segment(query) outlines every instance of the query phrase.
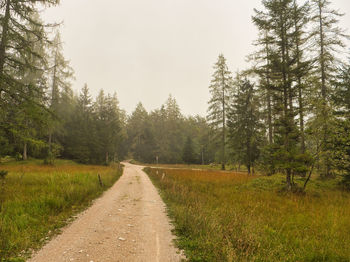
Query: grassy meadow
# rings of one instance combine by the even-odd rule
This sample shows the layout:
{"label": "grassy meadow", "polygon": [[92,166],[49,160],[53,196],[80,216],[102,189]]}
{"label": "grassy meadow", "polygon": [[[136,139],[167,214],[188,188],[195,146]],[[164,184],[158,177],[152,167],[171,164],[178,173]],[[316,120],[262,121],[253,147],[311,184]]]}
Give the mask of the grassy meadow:
{"label": "grassy meadow", "polygon": [[[39,248],[45,241],[58,232],[61,227],[65,225],[72,216],[88,206],[92,200],[100,196],[103,191],[112,186],[122,173],[122,169],[119,165],[109,166],[102,166],[80,165],[71,161],[57,160],[54,166],[44,165],[38,159],[33,161],[15,162],[0,164],[0,170],[7,170],[8,174],[3,181],[0,181],[0,261],[24,261],[23,258],[33,249]],[[97,174],[100,174],[103,186],[100,185]]]}
{"label": "grassy meadow", "polygon": [[233,173],[214,171],[186,170],[174,169],[158,169],[146,167],[145,170],[159,190],[169,209],[169,214],[174,221],[175,232],[178,237],[177,243],[179,247],[184,249],[189,261],[337,261],[350,261],[350,193],[341,191],[337,186],[338,181],[334,180],[322,181],[316,178],[309,183],[306,195],[283,193],[279,191],[283,186],[284,177],[278,175],[270,177],[264,176],[248,176],[242,173]]}
{"label": "grassy meadow", "polygon": [[[221,171],[221,164],[215,163],[201,165],[203,164],[159,164],[151,163],[153,164],[147,163],[143,163],[135,160],[131,160],[130,163],[132,164],[144,166],[149,167],[165,168],[169,168],[174,169],[172,168],[179,169],[190,169],[211,170],[217,170]],[[242,165],[239,168],[238,165],[228,164],[225,165],[225,170],[228,171],[233,171],[246,172],[247,168],[246,167]]]}

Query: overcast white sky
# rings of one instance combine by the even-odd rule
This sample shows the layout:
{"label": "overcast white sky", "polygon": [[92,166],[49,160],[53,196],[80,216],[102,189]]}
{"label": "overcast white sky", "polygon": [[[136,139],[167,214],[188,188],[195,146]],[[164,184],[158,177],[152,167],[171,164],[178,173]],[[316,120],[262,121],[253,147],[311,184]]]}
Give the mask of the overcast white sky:
{"label": "overcast white sky", "polygon": [[[95,96],[101,88],[110,93],[117,93],[121,107],[131,113],[140,100],[148,111],[157,108],[172,94],[177,100],[183,113],[187,115],[199,114],[205,117],[209,98],[208,88],[213,70],[212,67],[221,52],[226,56],[230,70],[234,72],[247,67],[246,56],[254,50],[252,43],[257,38],[257,32],[251,21],[254,8],[261,8],[260,0],[95,0],[61,0],[61,6],[47,10],[44,15],[46,21],[65,21],[61,29],[66,58],[70,60],[75,72],[76,80],[73,84],[74,90],[78,90],[87,82],[91,92]],[[333,0],[333,6],[346,14],[340,23],[343,28],[350,28],[350,0]]]}

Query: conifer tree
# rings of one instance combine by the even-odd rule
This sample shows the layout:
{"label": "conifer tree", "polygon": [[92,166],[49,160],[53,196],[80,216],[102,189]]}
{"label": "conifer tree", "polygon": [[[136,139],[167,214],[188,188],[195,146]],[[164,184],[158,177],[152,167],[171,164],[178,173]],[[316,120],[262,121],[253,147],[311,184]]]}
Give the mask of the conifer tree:
{"label": "conifer tree", "polygon": [[248,79],[237,84],[237,91],[228,115],[229,141],[230,146],[236,154],[238,161],[246,166],[249,174],[251,174],[252,169],[254,170],[254,165],[259,156],[260,146],[262,145],[263,137],[260,111],[260,103],[253,85]]}
{"label": "conifer tree", "polygon": [[215,71],[212,77],[211,85],[209,87],[211,98],[209,102],[208,114],[207,118],[210,123],[212,128],[217,131],[215,132],[221,136],[221,141],[220,145],[221,149],[221,154],[220,159],[222,167],[221,168],[225,171],[226,156],[225,152],[226,142],[226,116],[229,105],[229,96],[232,91],[232,77],[231,73],[228,69],[224,55],[219,55],[218,61],[214,66]]}
{"label": "conifer tree", "polygon": [[310,14],[310,7],[307,1],[304,5],[299,5],[296,0],[293,0],[292,13],[292,20],[294,25],[293,40],[293,47],[296,59],[296,63],[293,72],[295,78],[295,82],[298,100],[299,122],[300,138],[301,148],[301,152],[305,153],[306,149],[305,140],[305,116],[307,112],[305,110],[306,106],[305,97],[307,82],[307,77],[311,72],[311,67],[312,61],[305,57],[305,50],[308,48],[310,36],[311,35],[306,32],[307,28],[306,28],[310,20],[309,16]]}
{"label": "conifer tree", "polygon": [[336,55],[338,50],[345,47],[344,46],[343,40],[346,36],[341,28],[338,28],[339,18],[343,15],[330,7],[331,2],[327,0],[312,0],[312,19],[314,26],[314,30],[312,33],[314,37],[314,46],[317,48],[315,56],[315,60],[317,66],[315,71],[316,81],[315,85],[316,89],[315,106],[315,116],[313,126],[313,132],[320,133],[314,135],[321,137],[320,153],[321,165],[321,175],[328,177],[332,175],[331,143],[329,140],[332,132],[333,111],[332,106],[330,103],[330,98],[332,94],[332,90],[331,83],[336,72],[337,64],[339,62]]}
{"label": "conifer tree", "polygon": [[272,156],[273,156],[274,165],[286,174],[286,186],[288,190],[292,190],[294,185],[293,178],[296,173],[299,173],[306,168],[305,164],[307,160],[300,156],[301,151],[298,147],[300,134],[296,125],[295,116],[296,115],[294,106],[296,98],[296,88],[293,84],[294,74],[294,69],[296,66],[296,55],[293,51],[293,38],[295,34],[295,23],[293,23],[293,0],[268,0],[263,2],[266,11],[256,11],[256,16],[252,18],[259,30],[263,32],[267,29],[269,34],[273,39],[269,57],[271,73],[274,79],[274,85],[270,87],[275,99],[274,112],[275,119],[274,124],[275,131]]}
{"label": "conifer tree", "polygon": [[65,135],[64,142],[64,155],[71,159],[73,159],[83,163],[93,163],[98,161],[94,161],[94,144],[96,140],[96,129],[94,125],[93,118],[93,112],[92,101],[87,84],[85,84],[81,91],[81,92],[71,118],[66,126],[68,131]]}
{"label": "conifer tree", "polygon": [[189,135],[186,140],[186,142],[184,146],[182,160],[187,164],[193,164],[195,162],[195,158],[193,145],[193,141],[191,137]]}
{"label": "conifer tree", "polygon": [[23,155],[22,156],[23,160],[27,160],[29,146],[36,147],[43,147],[44,143],[38,133],[42,130],[47,127],[47,121],[49,114],[46,110],[45,106],[46,102],[47,81],[45,73],[46,72],[47,64],[46,58],[47,54],[45,48],[46,47],[45,42],[37,39],[44,39],[46,34],[38,13],[33,13],[32,20],[37,22],[28,25],[29,31],[25,33],[24,37],[28,43],[28,47],[27,52],[23,52],[21,57],[19,58],[23,64],[27,63],[29,66],[23,67],[23,71],[19,71],[20,75],[20,82],[22,86],[23,97],[17,98],[20,101],[12,100],[13,105],[18,104],[15,108],[12,107],[9,111],[15,110],[15,117],[12,118],[15,122],[11,129],[15,137],[19,140],[21,145],[23,148]]}
{"label": "conifer tree", "polygon": [[[38,20],[34,18],[37,13],[37,5],[40,4],[45,6],[49,6],[58,4],[60,0],[26,0],[22,1],[12,0],[4,0],[0,7],[0,25],[1,29],[0,48],[0,105],[2,106],[6,98],[10,97],[15,100],[26,97],[24,93],[24,84],[16,80],[16,73],[24,70],[29,67],[34,67],[25,58],[26,54],[30,53],[34,56],[41,57],[33,48],[31,43],[34,41],[43,42],[48,41],[45,35],[41,34],[39,30],[43,24]],[[26,38],[26,34],[30,34],[36,38],[35,40]]]}
{"label": "conifer tree", "polygon": [[60,34],[59,32],[56,32],[54,39],[50,45],[49,49],[52,53],[50,60],[49,80],[51,85],[50,90],[50,94],[49,109],[52,115],[48,130],[48,154],[53,158],[57,152],[54,154],[52,149],[53,145],[57,147],[57,143],[59,143],[60,137],[63,130],[64,125],[67,120],[66,118],[69,113],[67,111],[71,102],[70,100],[72,96],[71,83],[70,81],[73,79],[73,70],[70,66],[68,61],[64,58],[63,53],[63,49]]}

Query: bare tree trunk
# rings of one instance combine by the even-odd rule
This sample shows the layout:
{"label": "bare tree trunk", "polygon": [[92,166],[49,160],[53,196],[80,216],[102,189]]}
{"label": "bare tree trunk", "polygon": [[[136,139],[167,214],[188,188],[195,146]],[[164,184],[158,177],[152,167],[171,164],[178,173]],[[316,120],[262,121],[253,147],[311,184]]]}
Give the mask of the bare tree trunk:
{"label": "bare tree trunk", "polygon": [[287,189],[288,191],[292,191],[292,184],[291,171],[292,170],[288,169],[286,171],[287,174],[286,175]]}
{"label": "bare tree trunk", "polygon": [[[299,113],[299,122],[300,126],[301,142],[301,151],[304,155],[305,151],[305,141],[304,122],[304,109],[302,91],[302,77],[300,71],[300,54],[301,56],[300,47],[300,42],[299,44],[300,39],[301,38],[297,37],[296,42],[296,49],[297,55],[296,53],[297,59],[297,67],[299,71],[297,76],[298,86],[298,93]],[[298,29],[297,22],[298,21],[294,20],[294,27],[297,33]]]}
{"label": "bare tree trunk", "polygon": [[48,151],[50,155],[52,151],[52,133],[50,130],[48,143],[49,149],[49,151]]}
{"label": "bare tree trunk", "polygon": [[8,40],[9,25],[10,15],[10,0],[6,0],[6,7],[5,14],[2,21],[2,30],[1,34],[0,51],[0,99],[1,99],[4,88],[3,83],[4,83],[3,78],[4,69],[6,52],[6,47]]}
{"label": "bare tree trunk", "polygon": [[[270,79],[270,75],[269,68],[270,64],[268,56],[269,56],[269,46],[266,40],[266,61],[267,69],[266,73],[267,93],[267,98],[268,118],[267,116],[268,124],[269,143],[270,144],[274,143],[273,142],[273,138],[272,121],[272,115],[271,96],[271,92],[270,87],[271,89]],[[266,37],[267,39],[267,35],[266,33]]]}
{"label": "bare tree trunk", "polygon": [[204,150],[202,146],[201,157],[202,161],[202,165],[204,165]]}
{"label": "bare tree trunk", "polygon": [[223,126],[222,143],[222,165],[221,169],[224,170],[225,170],[225,149],[226,125],[225,102],[225,91],[224,74],[223,77],[223,95],[222,99],[223,111]]}
{"label": "bare tree trunk", "polygon": [[[321,112],[323,119],[322,118],[323,126],[323,143],[322,143],[324,152],[325,151],[327,151],[328,129],[328,115],[326,107],[327,107],[327,96],[326,77],[327,79],[326,72],[325,63],[324,36],[324,32],[322,6],[320,1],[318,2],[319,14],[319,23],[320,45],[320,58],[321,80],[321,85],[322,105]],[[330,165],[329,156],[326,155],[328,154],[324,154],[324,161],[323,165],[326,167],[322,171],[321,175],[328,177],[330,176]]]}
{"label": "bare tree trunk", "polygon": [[[286,151],[289,151],[290,147],[289,134],[287,133],[288,127],[290,120],[291,115],[289,112],[288,106],[291,101],[290,100],[290,87],[288,82],[287,61],[288,63],[287,54],[287,50],[286,46],[287,46],[285,24],[281,25],[281,42],[282,60],[282,64],[283,86],[283,109],[285,130],[284,139],[284,147]],[[286,168],[286,178],[287,188],[290,192],[292,189],[291,174],[291,170],[290,168]],[[281,15],[281,21],[285,20],[284,19],[282,12]],[[292,110],[291,107],[290,110]]]}
{"label": "bare tree trunk", "polygon": [[27,159],[27,142],[25,142],[23,148],[23,156],[22,156],[24,161],[28,160]]}
{"label": "bare tree trunk", "polygon": [[109,162],[109,154],[110,153],[106,152],[106,164],[110,163]]}
{"label": "bare tree trunk", "polygon": [[302,79],[298,78],[298,91],[299,109],[299,120],[300,124],[301,140],[301,150],[304,155],[305,152],[305,139],[304,122],[304,113],[303,104],[302,93],[301,80]]}

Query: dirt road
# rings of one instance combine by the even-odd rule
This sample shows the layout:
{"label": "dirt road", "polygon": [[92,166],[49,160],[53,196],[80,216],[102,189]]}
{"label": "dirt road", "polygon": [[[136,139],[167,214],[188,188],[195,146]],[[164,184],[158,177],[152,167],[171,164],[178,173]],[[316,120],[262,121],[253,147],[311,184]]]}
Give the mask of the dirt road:
{"label": "dirt road", "polygon": [[117,183],[88,209],[79,215],[77,219],[63,230],[62,234],[51,241],[30,260],[30,262],[71,261],[103,262],[114,261],[137,261],[152,262],[181,261],[181,256],[172,243],[173,237],[171,233],[171,226],[165,212],[165,206],[158,193],[146,174],[142,171],[142,167],[125,163],[124,173]]}

